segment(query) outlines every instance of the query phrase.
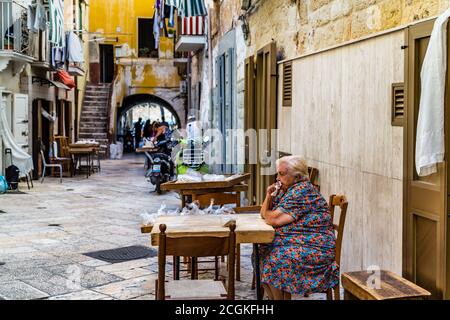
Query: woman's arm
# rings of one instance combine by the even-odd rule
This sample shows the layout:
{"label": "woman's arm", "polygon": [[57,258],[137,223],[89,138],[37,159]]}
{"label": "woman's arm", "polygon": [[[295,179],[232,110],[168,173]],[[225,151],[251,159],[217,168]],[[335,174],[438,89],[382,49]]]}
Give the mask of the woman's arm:
{"label": "woman's arm", "polygon": [[265,219],[266,223],[274,227],[280,227],[288,224],[294,221],[293,217],[279,210],[270,210],[269,207],[272,201],[271,193],[274,191],[271,187],[268,188],[265,199],[262,206],[260,213],[262,218]]}

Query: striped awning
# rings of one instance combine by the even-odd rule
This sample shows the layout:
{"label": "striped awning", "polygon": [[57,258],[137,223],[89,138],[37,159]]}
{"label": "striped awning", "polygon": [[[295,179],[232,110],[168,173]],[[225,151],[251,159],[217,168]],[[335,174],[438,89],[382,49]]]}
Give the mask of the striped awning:
{"label": "striped awning", "polygon": [[173,6],[177,8],[179,12],[179,15],[184,17],[199,16],[206,16],[207,14],[207,9],[205,5],[204,0],[167,0],[165,3],[166,5]]}

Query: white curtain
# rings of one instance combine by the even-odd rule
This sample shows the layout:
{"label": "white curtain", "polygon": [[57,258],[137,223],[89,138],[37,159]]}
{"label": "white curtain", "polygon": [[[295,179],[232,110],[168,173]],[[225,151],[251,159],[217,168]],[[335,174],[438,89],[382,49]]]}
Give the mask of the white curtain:
{"label": "white curtain", "polygon": [[19,168],[21,177],[25,177],[29,172],[33,170],[33,164],[32,157],[27,153],[22,150],[20,146],[16,143],[8,123],[6,114],[5,105],[0,105],[0,136],[2,139],[4,144],[4,148],[10,148],[12,152],[12,160],[13,164]]}
{"label": "white curtain", "polygon": [[434,25],[427,50],[422,67],[421,74],[421,92],[416,139],[416,169],[419,176],[426,176],[437,172],[437,163],[443,162],[445,153],[444,136],[444,120],[445,90],[447,63],[447,30],[448,20],[450,16],[450,8],[436,20]]}

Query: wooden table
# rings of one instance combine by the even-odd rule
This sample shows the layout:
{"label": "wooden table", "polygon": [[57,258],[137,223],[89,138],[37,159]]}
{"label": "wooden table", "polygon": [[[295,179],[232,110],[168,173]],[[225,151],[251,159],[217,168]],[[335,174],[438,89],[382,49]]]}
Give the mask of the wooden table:
{"label": "wooden table", "polygon": [[162,216],[157,218],[153,226],[142,226],[141,232],[151,234],[151,244],[158,247],[159,241],[159,224],[166,224],[167,227],[166,234],[171,237],[184,236],[227,236],[229,232],[229,228],[222,226],[226,219],[232,219],[236,221],[236,244],[248,243],[252,243],[254,248],[255,260],[256,293],[258,300],[262,298],[260,287],[259,248],[258,250],[258,244],[265,243],[271,243],[275,235],[275,231],[273,227],[266,224],[259,214],[235,214],[219,216],[215,215],[191,216]]}
{"label": "wooden table", "polygon": [[[87,164],[88,170],[87,175],[87,179],[90,175],[91,169],[91,155],[95,152],[96,148],[92,146],[88,147],[79,145],[76,147],[71,147],[70,145],[68,151],[71,156],[74,157],[74,170],[76,174],[76,170],[78,159],[84,156],[86,157]],[[80,163],[81,165],[81,160]]]}
{"label": "wooden table", "polygon": [[73,144],[69,144],[69,148],[90,148],[88,147],[99,148],[100,146],[100,144],[98,143],[71,143]]}
{"label": "wooden table", "polygon": [[[372,271],[360,271],[343,273],[341,277],[342,284],[344,288],[344,300],[400,300],[421,299],[425,299],[431,296],[431,293],[424,289],[392,272],[384,270],[380,270],[378,275]],[[378,287],[377,286],[377,277],[379,277]]]}
{"label": "wooden table", "polygon": [[199,200],[202,205],[209,205],[209,199],[213,198],[217,200],[216,204],[234,203],[238,206],[240,206],[240,192],[246,192],[249,187],[241,182],[248,180],[252,175],[248,173],[244,173],[231,176],[227,176],[225,180],[219,181],[184,182],[171,181],[161,185],[161,190],[167,190],[176,191],[180,193],[182,203],[181,204],[182,208],[186,207],[187,197],[191,197],[191,201]]}

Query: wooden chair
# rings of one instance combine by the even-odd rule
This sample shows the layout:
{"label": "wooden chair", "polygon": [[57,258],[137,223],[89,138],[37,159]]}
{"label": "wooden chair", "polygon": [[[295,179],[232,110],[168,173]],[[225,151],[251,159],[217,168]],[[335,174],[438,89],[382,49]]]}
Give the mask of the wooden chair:
{"label": "wooden chair", "polygon": [[[195,300],[199,299],[204,300],[234,300],[235,296],[235,286],[234,273],[235,267],[236,223],[231,223],[229,227],[230,231],[227,237],[214,237],[210,236],[198,237],[171,237],[166,235],[167,226],[164,223],[159,226],[160,231],[159,240],[158,263],[158,278],[155,285],[156,291],[155,295],[157,300]],[[228,277],[226,290],[222,281],[206,280],[196,280],[195,273],[195,260],[199,257],[217,256],[228,255]],[[167,281],[165,276],[166,258],[167,255],[178,256],[189,256],[194,261],[191,263],[192,273],[192,280],[179,280]]]}
{"label": "wooden chair", "polygon": [[63,155],[60,150],[63,150],[63,147],[59,148],[58,143],[55,139],[53,142],[53,157],[50,158],[50,162],[55,164],[60,164],[63,168],[63,170],[66,166],[69,173],[70,177],[73,177],[74,170],[74,166],[72,158],[69,156],[70,157],[63,156]]}
{"label": "wooden chair", "polygon": [[[248,190],[248,185],[243,184],[239,184],[229,188],[228,188],[211,193],[198,192],[195,190],[191,190],[184,194],[182,192],[181,196],[183,197],[188,194],[192,197],[192,201],[196,201],[200,208],[206,208],[211,204],[211,200],[214,199],[214,205],[220,205],[235,204],[236,206],[235,210],[241,206],[240,193]],[[236,250],[236,280],[240,282],[240,246],[238,243]],[[214,263],[215,265],[214,269],[209,269],[205,268],[201,269],[196,268],[197,271],[214,270],[216,275],[216,280],[218,279],[219,269],[218,257],[215,257]],[[209,261],[196,261],[198,263],[211,262]],[[187,259],[183,263],[191,263]],[[224,262],[224,259],[221,260]]]}
{"label": "wooden chair", "polygon": [[62,165],[60,164],[47,164],[44,154],[43,149],[40,150],[40,151],[42,162],[42,167],[43,165],[42,172],[41,183],[43,183],[45,178],[45,173],[47,168],[59,168],[60,176],[60,183],[62,183]]}
{"label": "wooden chair", "polygon": [[[346,217],[348,202],[344,195],[331,195],[329,200],[330,212],[331,217],[333,222],[335,215],[337,206],[340,208],[339,224],[333,224],[336,235],[335,260],[340,267],[341,258],[341,254],[343,235],[344,228]],[[326,294],[328,300],[340,300],[340,283],[332,289],[327,290]]]}

